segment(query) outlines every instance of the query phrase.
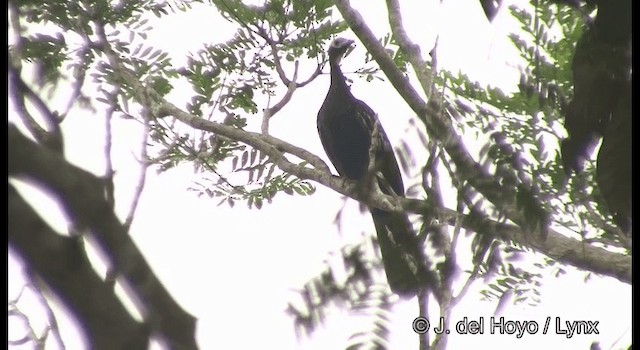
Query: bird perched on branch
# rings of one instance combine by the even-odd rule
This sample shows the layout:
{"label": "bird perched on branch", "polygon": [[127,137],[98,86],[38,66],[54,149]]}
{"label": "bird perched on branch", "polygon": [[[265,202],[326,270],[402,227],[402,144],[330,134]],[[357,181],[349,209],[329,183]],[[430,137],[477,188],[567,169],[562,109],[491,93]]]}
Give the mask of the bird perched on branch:
{"label": "bird perched on branch", "polygon": [[[355,98],[352,94],[340,67],[340,62],[346,52],[352,48],[353,41],[343,38],[336,38],[331,44],[328,50],[331,81],[327,95],[318,113],[317,125],[320,138],[326,153],[340,175],[352,180],[377,185],[385,195],[404,196],[404,186],[399,167],[390,143],[373,110],[365,103]],[[425,259],[421,245],[416,236],[406,214],[389,212],[376,208],[370,208],[377,234],[387,279],[392,291],[403,297],[412,297],[418,292],[426,275]],[[374,156],[374,160],[370,162],[370,154]]]}

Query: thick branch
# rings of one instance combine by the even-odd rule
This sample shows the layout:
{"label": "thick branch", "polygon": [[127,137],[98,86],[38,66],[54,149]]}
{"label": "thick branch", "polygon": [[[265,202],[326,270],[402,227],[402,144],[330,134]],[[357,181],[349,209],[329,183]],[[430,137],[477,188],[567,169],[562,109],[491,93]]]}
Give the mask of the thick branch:
{"label": "thick branch", "polygon": [[[477,232],[491,232],[502,241],[514,243],[531,248],[557,261],[596,273],[616,278],[622,282],[632,284],[632,257],[621,253],[616,253],[566,236],[549,228],[547,239],[542,242],[532,238],[518,226],[484,218],[477,214],[468,215],[459,213],[449,208],[434,207],[424,200],[401,198],[400,203],[405,210],[436,218],[441,222],[454,226],[457,218],[461,219],[463,228]],[[378,204],[377,198],[373,198],[375,204]]]}
{"label": "thick branch", "polygon": [[60,299],[67,305],[80,320],[92,348],[101,349],[146,349],[148,341],[148,332],[144,330],[143,325],[135,321],[111,289],[95,273],[82,248],[80,238],[61,236],[48,226],[19,194],[13,186],[8,184],[8,234],[10,246],[18,252],[28,263],[30,268],[43,278]]}
{"label": "thick branch", "polygon": [[87,172],[66,162],[61,156],[36,144],[22,135],[14,125],[9,125],[9,140],[8,175],[25,178],[43,186],[54,194],[71,219],[77,226],[90,228],[101,249],[106,252],[111,263],[132,289],[139,299],[145,302],[141,307],[146,322],[152,332],[156,332],[174,349],[193,349],[197,347],[195,343],[195,319],[178,305],[155,275],[139,250],[118,219],[105,198],[102,180]]}
{"label": "thick branch", "polygon": [[427,63],[423,60],[421,55],[420,46],[413,43],[404,29],[401,14],[399,0],[387,0],[388,16],[391,29],[393,36],[398,43],[400,49],[407,57],[412,66],[424,92],[428,99],[431,95],[431,88],[432,84]]}
{"label": "thick branch", "polygon": [[[511,241],[520,245],[529,247],[557,261],[600,274],[612,277],[628,284],[632,283],[632,257],[621,253],[615,253],[566,236],[550,229],[547,238],[543,241],[533,239],[518,226],[500,223],[490,220],[484,220],[471,216],[463,216],[463,227],[484,232],[492,232],[500,239],[507,242]],[[478,228],[482,226],[490,231],[482,231]]]}
{"label": "thick branch", "polygon": [[369,28],[360,14],[354,9],[350,5],[348,0],[334,0],[336,6],[349,26],[360,40],[378,64],[396,90],[398,90],[409,106],[414,112],[420,116],[424,116],[427,111],[427,107],[420,95],[413,87],[397,67],[394,62]]}

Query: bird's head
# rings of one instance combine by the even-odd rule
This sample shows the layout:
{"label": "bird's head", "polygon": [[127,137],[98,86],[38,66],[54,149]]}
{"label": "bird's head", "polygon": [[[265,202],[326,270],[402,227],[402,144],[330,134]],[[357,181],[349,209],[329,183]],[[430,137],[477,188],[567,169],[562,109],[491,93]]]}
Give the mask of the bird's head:
{"label": "bird's head", "polygon": [[332,41],[328,50],[329,58],[332,62],[339,63],[341,59],[353,50],[354,45],[354,41],[349,39],[338,37]]}

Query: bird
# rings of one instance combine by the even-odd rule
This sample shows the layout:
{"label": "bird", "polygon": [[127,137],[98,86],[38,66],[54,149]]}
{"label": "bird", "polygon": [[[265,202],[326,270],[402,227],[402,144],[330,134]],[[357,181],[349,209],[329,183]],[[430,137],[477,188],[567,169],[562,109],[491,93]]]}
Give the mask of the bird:
{"label": "bird", "polygon": [[[361,183],[374,180],[384,194],[395,196],[405,196],[402,176],[391,144],[374,111],[364,102],[354,97],[350,90],[340,66],[340,62],[347,52],[353,48],[354,40],[338,37],[332,41],[328,49],[328,60],[330,67],[330,85],[325,99],[319,110],[317,117],[317,128],[322,145],[328,157],[340,176]],[[372,207],[370,210],[376,231],[388,284],[393,292],[402,297],[408,298],[415,296],[423,286],[423,277],[427,276],[424,254],[420,243],[406,214],[391,212]],[[370,153],[374,155],[375,174],[369,174]],[[372,140],[377,140],[374,144],[375,149],[370,150]]]}

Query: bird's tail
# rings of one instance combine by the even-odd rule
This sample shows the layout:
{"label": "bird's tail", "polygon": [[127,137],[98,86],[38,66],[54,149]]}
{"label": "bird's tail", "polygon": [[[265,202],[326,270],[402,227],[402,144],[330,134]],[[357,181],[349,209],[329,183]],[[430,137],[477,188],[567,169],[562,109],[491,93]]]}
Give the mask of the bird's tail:
{"label": "bird's tail", "polygon": [[428,270],[426,266],[426,259],[421,245],[406,214],[390,212],[372,208],[371,212],[376,230],[388,283],[393,292],[404,298],[410,298],[416,295],[420,289],[425,287],[425,281],[428,275]]}

